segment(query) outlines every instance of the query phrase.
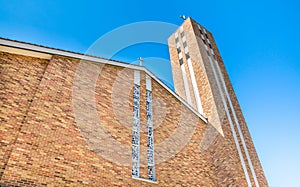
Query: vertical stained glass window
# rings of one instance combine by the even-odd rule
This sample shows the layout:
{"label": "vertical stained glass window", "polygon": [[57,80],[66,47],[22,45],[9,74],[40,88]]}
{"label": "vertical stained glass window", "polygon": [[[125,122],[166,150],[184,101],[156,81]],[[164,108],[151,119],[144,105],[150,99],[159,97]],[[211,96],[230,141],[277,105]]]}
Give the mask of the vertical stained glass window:
{"label": "vertical stained glass window", "polygon": [[148,141],[147,147],[148,163],[148,178],[151,180],[155,181],[155,171],[154,152],[154,138],[153,129],[152,110],[152,95],[151,82],[151,78],[147,76],[146,79],[146,107],[147,125],[147,131],[148,137],[147,135]]}
{"label": "vertical stained glass window", "polygon": [[139,73],[140,72],[136,71],[134,73],[134,80],[135,84],[134,84],[133,103],[133,122],[132,141],[132,176],[138,178],[140,175],[140,150],[140,88],[139,84],[140,80]]}

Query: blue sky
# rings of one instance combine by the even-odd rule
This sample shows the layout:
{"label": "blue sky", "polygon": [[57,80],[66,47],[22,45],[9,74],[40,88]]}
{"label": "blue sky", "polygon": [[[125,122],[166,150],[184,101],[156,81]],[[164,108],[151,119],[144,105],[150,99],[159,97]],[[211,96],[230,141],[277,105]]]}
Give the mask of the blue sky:
{"label": "blue sky", "polygon": [[[0,37],[13,39],[83,53],[102,35],[118,27],[128,24],[141,21],[161,21],[179,25],[183,22],[178,16],[184,14],[190,16],[207,28],[213,33],[229,74],[246,119],[259,156],[270,186],[300,186],[297,179],[300,175],[300,127],[298,117],[300,113],[300,58],[299,43],[300,23],[299,2],[287,0],[219,1],[214,0],[208,1],[190,0],[155,1],[84,1],[80,2],[74,1],[30,1],[0,0]],[[164,44],[149,44],[142,45],[136,45],[119,52],[114,58],[130,62],[134,61],[138,56],[169,59],[168,50]],[[156,69],[164,69],[155,67],[148,67]]]}

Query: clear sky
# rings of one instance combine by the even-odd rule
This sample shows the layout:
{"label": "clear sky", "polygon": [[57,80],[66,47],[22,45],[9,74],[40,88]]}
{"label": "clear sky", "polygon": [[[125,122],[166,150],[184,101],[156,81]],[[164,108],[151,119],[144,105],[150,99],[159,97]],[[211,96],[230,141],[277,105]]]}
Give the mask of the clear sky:
{"label": "clear sky", "polygon": [[[179,25],[183,22],[178,16],[184,14],[191,17],[207,28],[213,33],[229,74],[246,119],[259,156],[269,183],[271,187],[294,186],[299,186],[300,169],[300,125],[298,117],[300,116],[300,59],[299,42],[300,24],[299,1],[284,0],[221,1],[177,0],[167,1],[161,0],[141,1],[64,1],[56,0],[42,1],[0,0],[0,37],[8,38],[83,53],[102,35],[120,26],[140,21],[161,21]],[[132,62],[139,56],[148,57],[169,58],[167,46],[149,43],[144,45],[136,45],[122,51],[115,56],[116,59]],[[150,66],[148,62],[147,67],[155,69],[165,69]]]}

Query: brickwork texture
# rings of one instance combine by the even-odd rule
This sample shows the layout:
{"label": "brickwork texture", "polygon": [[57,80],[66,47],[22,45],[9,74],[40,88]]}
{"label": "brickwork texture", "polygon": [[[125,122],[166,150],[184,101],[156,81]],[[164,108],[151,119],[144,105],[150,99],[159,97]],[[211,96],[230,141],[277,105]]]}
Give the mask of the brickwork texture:
{"label": "brickwork texture", "polygon": [[[247,186],[247,182],[230,125],[230,119],[225,115],[224,104],[220,95],[218,89],[201,37],[198,24],[189,17],[182,25],[184,31],[204,113],[207,117],[207,121],[202,119],[152,76],[151,80],[152,84],[155,164],[156,181],[142,180],[147,178],[147,137],[146,96],[146,71],[140,70],[140,122],[141,126],[140,137],[140,180],[132,177],[131,155],[133,114],[133,96],[134,74],[134,70],[123,66],[103,64],[59,55],[52,55],[51,59],[44,59],[5,52],[0,52],[0,169],[0,186],[143,186]],[[260,186],[268,186],[267,182],[243,115],[221,57],[211,33],[207,30],[207,36],[211,42],[215,57],[218,62],[246,144],[258,182]],[[185,90],[176,47],[174,33],[168,40],[175,91],[181,99],[186,100]],[[240,134],[237,133],[238,142],[252,186],[256,186],[246,154],[242,146]],[[191,107],[197,111],[195,95],[187,62],[184,57],[184,67],[187,75],[191,96]],[[229,110],[229,116],[234,119],[233,110]],[[185,58],[183,47],[181,42],[182,51]]]}

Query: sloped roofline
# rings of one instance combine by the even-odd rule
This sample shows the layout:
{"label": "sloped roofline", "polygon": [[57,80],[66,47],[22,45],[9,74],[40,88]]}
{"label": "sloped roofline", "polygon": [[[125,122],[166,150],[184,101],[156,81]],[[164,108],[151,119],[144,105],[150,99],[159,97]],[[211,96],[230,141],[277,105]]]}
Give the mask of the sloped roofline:
{"label": "sloped roofline", "polygon": [[93,62],[105,64],[137,70],[143,71],[156,81],[165,89],[172,95],[177,99],[191,111],[200,118],[207,124],[207,119],[205,115],[198,112],[182,98],[178,95],[149,70],[145,67],[114,60],[93,56],[75,52],[48,47],[43,46],[29,43],[12,40],[0,37],[0,51],[13,53],[18,54],[22,54],[26,56],[30,56],[47,59],[51,59],[53,55],[57,55],[74,58]]}

